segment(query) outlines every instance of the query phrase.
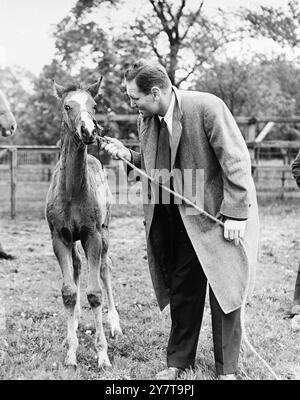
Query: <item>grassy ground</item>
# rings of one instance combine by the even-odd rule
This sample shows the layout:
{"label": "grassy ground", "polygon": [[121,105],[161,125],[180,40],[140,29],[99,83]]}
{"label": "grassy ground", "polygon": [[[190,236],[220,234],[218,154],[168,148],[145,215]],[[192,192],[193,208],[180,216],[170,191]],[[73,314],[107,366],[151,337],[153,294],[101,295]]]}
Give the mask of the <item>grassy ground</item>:
{"label": "grassy ground", "polygon": [[[60,270],[52,251],[49,232],[43,216],[43,208],[45,192],[48,184],[35,186],[24,186],[19,196],[18,217],[13,221],[9,219],[9,209],[4,184],[0,189],[0,196],[3,206],[1,212],[0,238],[5,249],[17,256],[15,261],[0,260],[0,379],[79,379],[83,380],[110,379],[152,379],[157,371],[165,367],[165,351],[170,325],[168,308],[162,314],[157,306],[150,280],[147,264],[144,233],[140,206],[114,206],[111,227],[111,255],[113,262],[113,288],[124,334],[123,338],[109,339],[109,356],[113,365],[110,370],[98,371],[93,344],[94,331],[92,315],[85,296],[86,280],[86,264],[83,269],[82,294],[83,318],[79,330],[78,368],[75,372],[64,367],[64,359],[66,352],[66,321],[61,298],[61,277]],[[300,358],[299,333],[292,333],[291,320],[284,318],[291,309],[295,278],[300,258],[300,236],[299,232],[300,208],[297,200],[278,201],[269,199],[260,203],[261,233],[261,247],[255,292],[246,309],[246,326],[249,339],[258,352],[272,367],[281,379],[300,380]],[[182,379],[216,380],[214,365],[209,305],[206,309],[199,342],[195,370],[186,373]],[[266,367],[244,346],[240,359],[240,378],[266,380],[272,378]],[[108,327],[106,323],[106,308],[104,308],[105,329],[108,339]],[[34,197],[34,202],[27,200]]]}

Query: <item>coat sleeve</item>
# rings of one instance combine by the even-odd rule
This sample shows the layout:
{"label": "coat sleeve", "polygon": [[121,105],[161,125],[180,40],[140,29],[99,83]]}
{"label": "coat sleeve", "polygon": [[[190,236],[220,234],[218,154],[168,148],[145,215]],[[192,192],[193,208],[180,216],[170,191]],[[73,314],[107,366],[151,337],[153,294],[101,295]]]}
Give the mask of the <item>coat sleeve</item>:
{"label": "coat sleeve", "polygon": [[299,188],[300,186],[300,151],[299,151],[295,159],[292,164],[292,173],[295,180]]}
{"label": "coat sleeve", "polygon": [[212,96],[205,107],[204,116],[204,128],[209,140],[211,146],[222,169],[223,185],[223,198],[220,210],[220,213],[229,218],[238,219],[247,219],[250,205],[249,192],[252,186],[251,163],[249,152],[246,143],[231,113],[223,101],[216,96]]}

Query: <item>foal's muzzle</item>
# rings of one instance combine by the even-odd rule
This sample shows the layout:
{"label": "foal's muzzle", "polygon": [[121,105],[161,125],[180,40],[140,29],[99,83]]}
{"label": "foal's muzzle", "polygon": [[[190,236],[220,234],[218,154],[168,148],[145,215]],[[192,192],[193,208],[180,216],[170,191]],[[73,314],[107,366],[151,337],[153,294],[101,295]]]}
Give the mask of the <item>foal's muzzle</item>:
{"label": "foal's muzzle", "polygon": [[82,123],[79,129],[80,129],[80,133],[81,139],[84,144],[89,145],[95,143],[96,141],[97,136],[101,136],[103,129],[100,125],[97,124],[97,121],[94,120],[94,128],[91,130],[86,127],[84,123]]}
{"label": "foal's muzzle", "polygon": [[94,143],[96,135],[96,129],[94,128],[91,132],[86,128],[82,125],[80,129],[80,133],[83,143],[87,145]]}

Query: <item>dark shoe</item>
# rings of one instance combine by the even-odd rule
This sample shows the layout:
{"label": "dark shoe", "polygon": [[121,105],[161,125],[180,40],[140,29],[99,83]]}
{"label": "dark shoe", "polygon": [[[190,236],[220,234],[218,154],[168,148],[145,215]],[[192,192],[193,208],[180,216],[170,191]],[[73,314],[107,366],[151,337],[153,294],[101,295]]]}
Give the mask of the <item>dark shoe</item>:
{"label": "dark shoe", "polygon": [[169,367],[165,369],[156,374],[155,379],[158,380],[176,380],[181,372],[183,371],[182,369],[174,367]]}

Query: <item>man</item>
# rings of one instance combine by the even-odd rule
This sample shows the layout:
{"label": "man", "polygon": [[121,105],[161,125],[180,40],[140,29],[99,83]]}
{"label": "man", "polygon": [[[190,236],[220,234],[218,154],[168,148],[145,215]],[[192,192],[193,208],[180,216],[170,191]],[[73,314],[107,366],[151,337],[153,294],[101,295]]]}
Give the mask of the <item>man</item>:
{"label": "man", "polygon": [[[196,351],[203,313],[207,282],[209,282],[215,362],[219,379],[235,379],[241,342],[240,309],[257,258],[258,236],[258,215],[255,190],[251,174],[251,165],[247,146],[233,118],[225,104],[216,96],[202,92],[178,90],[172,85],[164,67],[140,60],[125,72],[126,89],[132,106],[139,109],[138,132],[141,143],[141,152],[137,153],[126,148],[117,140],[111,138],[103,148],[115,157],[121,156],[152,175],[161,170],[169,170],[171,178],[162,180],[173,189],[190,199],[197,186],[203,187],[196,196],[195,203],[213,216],[224,221],[224,227],[200,213],[184,202],[178,203],[171,195],[170,202],[163,201],[163,191],[157,189],[154,202],[152,193],[148,193],[149,201],[144,202],[145,222],[149,268],[158,303],[162,310],[169,302],[172,325],[167,350],[167,368],[157,374],[155,379],[176,379],[181,371],[194,366]],[[239,242],[243,239],[244,247]],[[192,177],[187,172],[192,171]]]}
{"label": "man", "polygon": [[[292,322],[292,326],[293,330],[300,330],[300,263],[299,265],[298,272],[296,278],[294,292],[293,301],[293,305],[291,313],[293,317]],[[292,164],[292,173],[295,180],[298,186],[300,187],[300,150]]]}

